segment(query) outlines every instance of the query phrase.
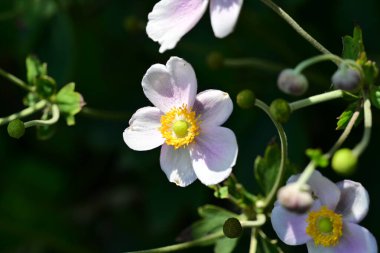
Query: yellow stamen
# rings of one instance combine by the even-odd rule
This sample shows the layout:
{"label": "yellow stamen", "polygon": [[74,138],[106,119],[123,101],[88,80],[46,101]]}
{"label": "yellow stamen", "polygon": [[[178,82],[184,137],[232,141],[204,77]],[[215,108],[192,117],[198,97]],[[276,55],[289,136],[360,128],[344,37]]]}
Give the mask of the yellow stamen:
{"label": "yellow stamen", "polygon": [[188,109],[186,105],[182,105],[181,107],[175,107],[160,118],[161,126],[159,129],[162,135],[165,139],[166,144],[173,146],[176,150],[181,147],[186,146],[193,142],[195,137],[199,134],[199,123],[195,113],[192,109]]}
{"label": "yellow stamen", "polygon": [[343,233],[343,225],[342,216],[329,209],[324,205],[320,210],[316,211],[311,211],[308,215],[307,220],[308,225],[306,229],[306,233],[313,239],[315,244],[327,247],[333,246],[337,245]]}

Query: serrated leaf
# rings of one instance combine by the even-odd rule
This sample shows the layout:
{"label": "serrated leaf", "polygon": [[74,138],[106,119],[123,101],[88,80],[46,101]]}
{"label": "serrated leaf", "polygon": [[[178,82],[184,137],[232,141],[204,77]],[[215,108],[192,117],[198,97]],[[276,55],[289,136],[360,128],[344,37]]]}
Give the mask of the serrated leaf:
{"label": "serrated leaf", "polygon": [[372,85],[370,88],[370,97],[372,105],[373,105],[377,108],[380,109],[380,86],[376,86]]}
{"label": "serrated leaf", "polygon": [[226,237],[216,241],[214,249],[214,253],[232,253],[235,248],[237,244],[238,240],[237,238],[235,239],[231,239]]}
{"label": "serrated leaf", "polygon": [[342,57],[346,59],[358,60],[356,59],[361,58],[365,57],[366,56],[362,54],[366,52],[365,51],[363,41],[361,28],[359,26],[355,26],[352,37],[347,35],[343,37],[343,48]]}
{"label": "serrated leaf", "polygon": [[313,161],[316,166],[323,168],[327,167],[329,165],[329,161],[323,154],[321,150],[322,149],[307,149],[306,151],[306,155]]}
{"label": "serrated leaf", "polygon": [[28,84],[34,86],[36,78],[42,75],[47,75],[47,66],[44,62],[44,64],[41,63],[37,57],[33,56],[28,56],[26,59],[26,60],[27,80]]}
{"label": "serrated leaf", "polygon": [[[359,101],[356,101],[348,106],[346,110],[338,117],[338,120],[336,130],[341,130],[345,129],[348,123],[352,117],[354,113],[359,105]],[[359,118],[356,122],[355,125],[357,125],[360,121],[362,116],[361,112]]]}

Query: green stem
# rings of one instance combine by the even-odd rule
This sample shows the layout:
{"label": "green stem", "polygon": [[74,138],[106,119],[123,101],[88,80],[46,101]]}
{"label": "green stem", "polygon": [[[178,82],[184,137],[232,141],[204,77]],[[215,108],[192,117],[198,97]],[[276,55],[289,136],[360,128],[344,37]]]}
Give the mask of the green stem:
{"label": "green stem", "polygon": [[82,108],[81,113],[83,115],[95,118],[107,120],[126,120],[130,119],[131,115],[130,113],[115,112],[103,110],[96,109],[85,106],[85,107]]}
{"label": "green stem", "polygon": [[270,0],[261,0],[261,3],[262,2],[270,8],[282,18],[299,34],[318,50],[324,54],[331,54],[329,50],[328,50],[316,40],[301,27],[297,22],[282,9],[273,2]]}
{"label": "green stem", "polygon": [[253,220],[248,220],[240,221],[242,227],[245,228],[250,228],[259,227],[265,224],[266,220],[266,216],[263,214],[258,214],[257,217],[257,219],[252,221]]}
{"label": "green stem", "polygon": [[53,104],[52,107],[52,116],[50,119],[46,120],[32,120],[24,123],[25,128],[36,126],[47,126],[55,124],[59,119],[60,115],[59,107],[55,104]]}
{"label": "green stem", "polygon": [[251,235],[250,244],[249,253],[256,253],[257,249],[257,246],[258,244],[256,236],[257,236],[257,230],[256,228],[252,228],[251,231]]}
{"label": "green stem", "polygon": [[22,88],[28,90],[26,91],[34,92],[34,88],[30,86],[26,83],[17,77],[7,72],[0,68],[0,75],[7,79],[18,86]]}
{"label": "green stem", "polygon": [[264,70],[268,71],[275,72],[281,71],[285,67],[283,66],[266,60],[255,58],[245,58],[241,59],[225,59],[224,62],[224,66],[229,67],[247,67]]}
{"label": "green stem", "polygon": [[224,235],[223,231],[219,231],[214,233],[195,240],[183,243],[153,249],[147,250],[136,251],[126,252],[124,253],[152,253],[169,252],[181,250],[197,246],[201,246],[205,244],[206,243],[211,242],[217,239],[224,237]]}
{"label": "green stem", "polygon": [[358,158],[364,151],[368,145],[370,141],[372,125],[372,120],[371,103],[369,99],[367,98],[364,103],[363,108],[364,106],[364,133],[362,139],[352,151]]}
{"label": "green stem", "polygon": [[338,56],[331,54],[324,54],[322,55],[318,55],[305,60],[298,64],[294,70],[296,73],[300,73],[305,69],[310,66],[316,63],[324,61],[333,61],[337,63],[342,63],[344,60]]}
{"label": "green stem", "polygon": [[268,206],[274,199],[277,191],[279,187],[284,174],[285,169],[287,160],[287,149],[288,147],[287,142],[287,138],[284,130],[281,124],[276,121],[272,116],[269,110],[269,106],[267,105],[263,102],[257,99],[256,98],[255,106],[259,107],[261,109],[269,116],[276,128],[278,132],[281,144],[281,158],[279,171],[276,178],[275,182],[270,192],[269,193],[260,205],[260,208],[264,208]]}
{"label": "green stem", "polygon": [[18,119],[26,117],[38,111],[44,109],[48,102],[46,100],[42,100],[40,101],[34,105],[22,110],[22,111],[13,114],[3,118],[0,118],[0,126],[6,124],[15,119]]}
{"label": "green stem", "polygon": [[339,98],[341,98],[344,96],[345,92],[341,90],[333,90],[335,91],[328,92],[321,94],[309,97],[310,98],[303,99],[295,102],[289,103],[292,112],[293,112],[299,109],[313,105],[331,100]]}

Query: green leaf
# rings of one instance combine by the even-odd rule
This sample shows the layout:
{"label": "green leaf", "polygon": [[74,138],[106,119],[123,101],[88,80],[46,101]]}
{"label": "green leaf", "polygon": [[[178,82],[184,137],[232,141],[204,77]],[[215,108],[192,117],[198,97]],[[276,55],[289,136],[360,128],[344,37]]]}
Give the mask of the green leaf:
{"label": "green leaf", "polygon": [[227,199],[229,196],[229,191],[228,186],[222,186],[224,187],[220,187],[214,188],[215,192],[214,190],[214,196],[217,198],[223,199]]}
{"label": "green leaf", "polygon": [[329,161],[323,154],[321,150],[322,149],[308,149],[306,150],[306,154],[316,165],[317,166],[323,168],[327,167],[329,165]]}
{"label": "green leaf", "polygon": [[84,104],[83,99],[80,93],[76,92],[75,91],[75,83],[69,83],[60,90],[57,94],[55,100],[60,110],[60,112],[66,114],[66,120],[68,125],[73,125],[75,124],[75,120],[74,116],[81,111],[82,108]]}
{"label": "green leaf", "polygon": [[35,82],[36,90],[39,95],[44,98],[49,98],[54,94],[56,93],[56,83],[54,79],[46,75],[43,75],[36,77]]}
{"label": "green leaf", "polygon": [[352,37],[347,35],[343,37],[343,48],[342,57],[346,59],[349,59],[356,60],[362,57],[364,52],[364,56],[365,58],[365,54],[361,28],[359,26],[355,26]]}
{"label": "green leaf", "polygon": [[376,108],[380,109],[380,86],[376,86],[372,85],[370,87],[370,96],[371,102]]}
{"label": "green leaf", "polygon": [[371,85],[375,84],[375,82],[378,76],[379,72],[379,70],[375,62],[368,60],[361,64],[364,74],[364,79],[366,83]]}
{"label": "green leaf", "polygon": [[214,253],[232,253],[235,248],[237,244],[238,240],[237,238],[233,239],[227,238],[223,238],[216,241],[214,249]]}
{"label": "green leaf", "polygon": [[38,77],[42,75],[47,75],[47,66],[44,62],[44,64],[41,64],[41,63],[37,57],[33,56],[28,56],[26,59],[27,83],[28,82],[29,85],[34,86],[37,78]]}
{"label": "green leaf", "polygon": [[[348,123],[352,117],[354,113],[359,105],[359,101],[356,101],[348,106],[346,110],[338,117],[338,120],[336,130],[341,130],[345,129]],[[362,117],[362,113],[361,112],[359,118],[356,122],[355,125],[359,124],[359,121],[360,123]]]}

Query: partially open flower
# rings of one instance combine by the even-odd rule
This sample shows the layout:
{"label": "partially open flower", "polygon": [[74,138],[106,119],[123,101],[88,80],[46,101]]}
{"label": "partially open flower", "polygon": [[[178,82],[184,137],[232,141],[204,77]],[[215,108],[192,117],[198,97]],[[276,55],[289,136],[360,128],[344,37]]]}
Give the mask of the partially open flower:
{"label": "partially open flower", "polygon": [[313,198],[311,194],[308,186],[305,186],[302,190],[297,184],[293,183],[285,186],[279,189],[277,196],[277,198],[280,204],[284,207],[290,211],[298,213],[303,213],[305,212],[312,206],[313,202]]}
{"label": "partially open flower", "polygon": [[[271,220],[274,229],[280,239],[285,243],[291,245],[296,245],[307,244],[308,253],[377,253],[377,242],[373,235],[365,228],[357,224],[366,216],[369,206],[369,199],[368,194],[364,187],[359,183],[349,180],[345,180],[335,184],[320,174],[316,170],[309,179],[308,184],[313,194],[316,198],[309,212],[304,214],[297,214],[284,209],[277,201],[272,212]],[[300,175],[290,177],[288,184],[295,182]]]}

